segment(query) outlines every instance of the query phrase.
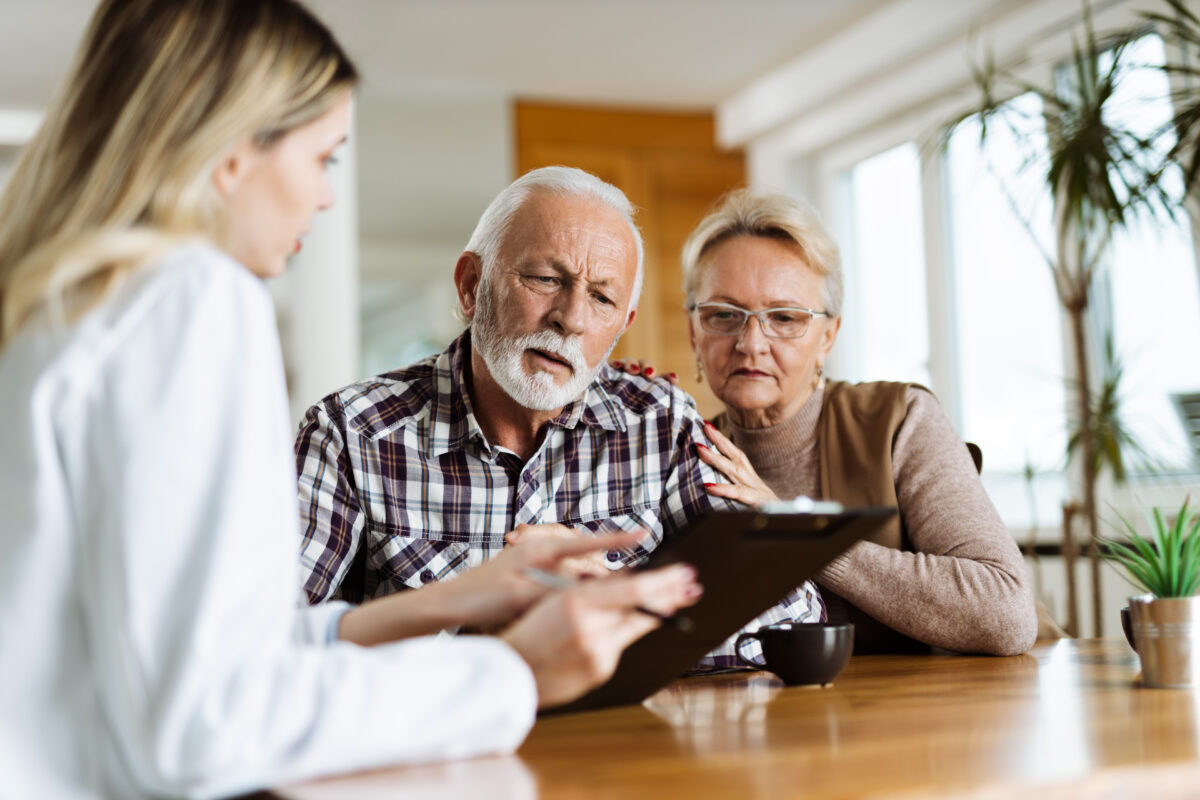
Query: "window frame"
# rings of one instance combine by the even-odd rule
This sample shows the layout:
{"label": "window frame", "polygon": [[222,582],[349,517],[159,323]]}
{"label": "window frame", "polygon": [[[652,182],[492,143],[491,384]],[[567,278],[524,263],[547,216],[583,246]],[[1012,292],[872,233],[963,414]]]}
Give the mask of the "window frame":
{"label": "window frame", "polygon": [[[940,97],[914,112],[883,120],[827,148],[793,159],[781,159],[789,165],[789,190],[811,199],[830,225],[838,241],[843,244],[846,267],[845,317],[838,343],[829,360],[832,374],[861,376],[862,352],[867,345],[853,318],[861,304],[855,287],[859,285],[852,249],[853,201],[849,176],[857,164],[908,142],[917,142],[919,154],[930,354],[931,387],[958,432],[963,430],[962,365],[951,335],[958,328],[955,267],[952,262],[953,238],[947,206],[947,154],[926,144],[936,127],[964,107],[962,95],[952,97]],[[1106,472],[1102,474],[1097,489],[1098,502],[1125,509],[1162,502],[1175,503],[1178,490],[1200,484],[1200,463],[1194,463],[1191,471],[1161,475],[1133,473],[1125,485],[1117,486]],[[1042,43],[1038,48],[1042,67],[1022,70],[1022,78],[1047,86],[1069,52],[1061,41]],[[1200,194],[1194,191],[1187,205],[1191,223],[1194,265],[1200,285]],[[1103,360],[1103,341],[1095,335],[1098,307],[1088,309],[1092,331],[1087,359],[1095,377]],[[1066,335],[1061,356],[1064,375],[1070,378],[1075,368]],[[1077,463],[1065,473],[1053,473],[1053,482],[1065,479],[1066,490],[1080,479]],[[985,454],[984,477],[1014,480],[1011,472],[998,474],[988,468]],[[1056,531],[1058,519],[1038,518],[1033,523]],[[1009,525],[1017,537],[1028,534],[1027,526]],[[1065,330],[1070,320],[1059,305],[1059,322]],[[1068,392],[1065,419],[1074,411]],[[1178,56],[1166,42],[1168,61]],[[1200,293],[1194,300],[1200,314]],[[869,379],[889,376],[863,376]]]}

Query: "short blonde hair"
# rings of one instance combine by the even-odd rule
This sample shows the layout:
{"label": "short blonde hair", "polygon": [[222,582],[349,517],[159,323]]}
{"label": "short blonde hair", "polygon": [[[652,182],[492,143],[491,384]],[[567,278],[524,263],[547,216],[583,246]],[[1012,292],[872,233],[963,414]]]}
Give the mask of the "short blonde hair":
{"label": "short blonde hair", "polygon": [[324,114],[357,79],[357,71],[327,28],[295,0],[104,0],[94,14],[68,79],[51,104],[41,127],[24,151],[0,200],[0,350],[32,315],[45,308],[63,323],[75,318],[171,242],[202,235],[222,244],[225,223],[211,175],[223,156],[247,139],[265,149],[294,129]]}
{"label": "short blonde hair", "polygon": [[740,189],[726,195],[712,212],[702,220],[686,241],[682,251],[683,287],[689,307],[693,305],[699,280],[699,264],[705,253],[722,241],[738,236],[754,236],[779,239],[794,244],[810,267],[823,277],[823,310],[833,317],[840,316],[843,297],[843,282],[840,252],[837,244],[824,227],[815,211],[806,203],[781,194],[755,192],[748,189]]}

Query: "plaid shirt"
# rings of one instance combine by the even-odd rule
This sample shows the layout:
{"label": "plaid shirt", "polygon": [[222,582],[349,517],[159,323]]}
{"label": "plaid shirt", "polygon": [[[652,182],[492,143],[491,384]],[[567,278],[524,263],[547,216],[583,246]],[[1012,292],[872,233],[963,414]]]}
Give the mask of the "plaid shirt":
{"label": "plaid shirt", "polygon": [[[308,410],[296,443],[303,538],[301,557],[305,593],[310,604],[334,598],[357,602],[441,580],[485,561],[505,547],[504,534],[521,524],[556,522],[592,533],[644,529],[652,535],[646,545],[606,554],[611,569],[639,563],[664,539],[711,510],[735,507],[729,501],[709,495],[702,484],[723,479],[696,456],[695,443],[707,441],[693,400],[681,390],[604,367],[583,398],[565,407],[548,425],[543,441],[528,461],[487,441],[475,417],[462,375],[471,349],[468,330],[438,356],[351,386],[329,396]],[[779,620],[821,620],[825,609],[814,586],[807,583],[746,627],[750,630]],[[736,666],[729,641],[704,663]],[[749,642],[742,653],[751,656],[758,644]]]}

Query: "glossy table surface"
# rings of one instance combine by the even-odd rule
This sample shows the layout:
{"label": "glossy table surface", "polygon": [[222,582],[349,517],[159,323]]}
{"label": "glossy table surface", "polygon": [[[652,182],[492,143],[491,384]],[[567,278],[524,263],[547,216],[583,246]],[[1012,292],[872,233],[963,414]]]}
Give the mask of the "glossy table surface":
{"label": "glossy table surface", "polygon": [[973,797],[1200,797],[1200,691],[1141,688],[1137,658],[1123,640],[1065,640],[1037,646],[1030,654],[1009,658],[945,655],[855,657],[831,687],[788,687],[766,672],[678,680],[641,705],[540,719],[517,755],[359,774],[276,790],[275,796],[287,798],[587,798],[650,798],[743,797],[779,798],[968,796]]}

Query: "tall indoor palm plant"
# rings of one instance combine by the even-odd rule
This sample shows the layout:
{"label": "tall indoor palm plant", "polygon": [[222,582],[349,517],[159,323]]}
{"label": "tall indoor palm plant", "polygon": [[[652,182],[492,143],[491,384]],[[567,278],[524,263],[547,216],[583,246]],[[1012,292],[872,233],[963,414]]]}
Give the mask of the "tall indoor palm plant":
{"label": "tall indoor palm plant", "polygon": [[1163,67],[1174,86],[1171,97],[1174,114],[1169,131],[1174,140],[1167,157],[1182,167],[1186,193],[1191,192],[1200,180],[1200,17],[1188,7],[1184,0],[1164,0],[1169,7],[1169,13],[1146,13],[1145,17],[1159,28],[1166,40],[1177,48],[1179,60]]}
{"label": "tall indoor palm plant", "polygon": [[[1198,170],[1196,130],[1200,127],[1200,104],[1195,102],[1195,90],[1176,98],[1174,126],[1147,135],[1124,123],[1113,108],[1118,84],[1131,70],[1145,65],[1132,64],[1130,45],[1146,31],[1128,31],[1101,39],[1095,34],[1088,5],[1084,4],[1082,43],[1075,40],[1070,57],[1049,87],[1025,80],[1012,69],[998,70],[992,62],[975,72],[982,102],[945,127],[943,142],[967,119],[978,119],[982,145],[999,125],[1012,133],[1012,140],[1029,145],[1022,168],[1036,172],[1051,196],[1053,207],[1053,247],[1043,253],[1053,278],[1057,297],[1068,318],[1074,363],[1072,449],[1082,475],[1082,510],[1088,526],[1093,584],[1093,616],[1096,633],[1101,634],[1099,538],[1095,496],[1098,470],[1101,463],[1090,370],[1087,316],[1097,272],[1102,266],[1115,233],[1140,215],[1174,219],[1182,213],[1182,198],[1173,194],[1164,176],[1172,159],[1190,155],[1190,177],[1194,179]],[[1048,139],[1047,147],[1022,135],[1007,104],[1012,97],[1030,93],[1040,98]],[[1180,0],[1166,0],[1172,12],[1153,19],[1167,29],[1163,32],[1186,48],[1200,47],[1200,26]],[[1021,204],[1010,196],[1010,203],[1032,234],[1034,222],[1021,214]],[[1173,68],[1176,76],[1195,78],[1196,72]],[[1174,135],[1177,141],[1169,147],[1163,139]]]}

